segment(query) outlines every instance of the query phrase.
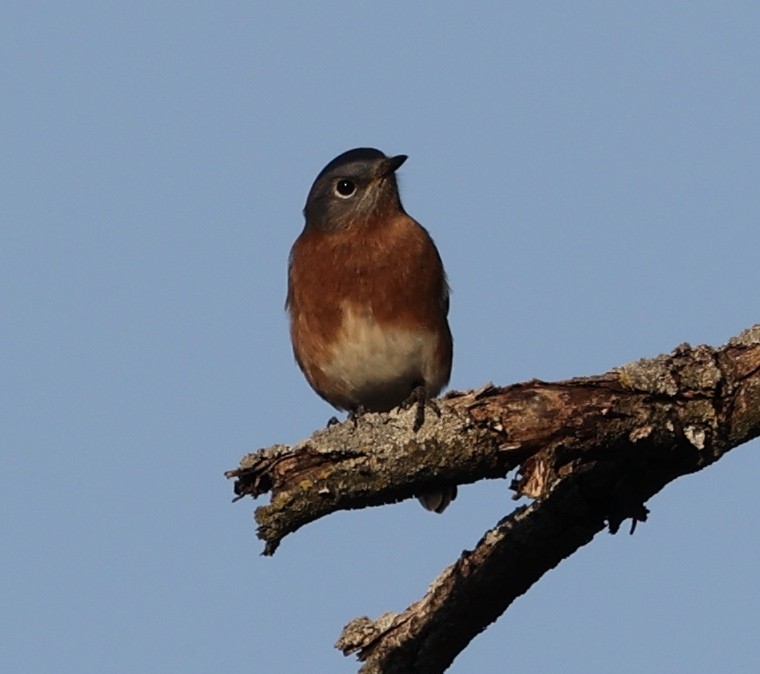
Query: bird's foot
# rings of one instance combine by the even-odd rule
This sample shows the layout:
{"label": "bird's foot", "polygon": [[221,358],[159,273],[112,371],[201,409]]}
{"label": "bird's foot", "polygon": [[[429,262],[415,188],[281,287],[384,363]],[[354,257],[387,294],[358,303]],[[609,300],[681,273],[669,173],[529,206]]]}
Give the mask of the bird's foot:
{"label": "bird's foot", "polygon": [[404,409],[408,409],[415,405],[416,409],[415,419],[413,425],[414,432],[416,432],[424,425],[426,407],[430,407],[439,418],[441,415],[440,409],[436,401],[428,396],[426,388],[422,385],[415,387],[411,394],[400,406]]}
{"label": "bird's foot", "polygon": [[352,421],[355,428],[358,424],[359,419],[365,414],[367,413],[367,409],[364,406],[360,405],[353,409],[348,411],[347,421]]}

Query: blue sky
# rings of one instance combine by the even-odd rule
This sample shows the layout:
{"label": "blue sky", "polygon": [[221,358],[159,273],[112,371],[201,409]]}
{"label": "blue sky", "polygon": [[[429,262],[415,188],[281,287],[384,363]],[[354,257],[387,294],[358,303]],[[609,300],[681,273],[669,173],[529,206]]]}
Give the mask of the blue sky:
{"label": "blue sky", "polygon": [[[760,71],[757,66],[760,6],[753,2],[709,3],[250,3],[5,2],[0,12],[2,100],[0,104],[0,304],[2,319],[0,418],[0,520],[5,543],[0,562],[1,671],[20,672],[354,672],[358,666],[331,647],[350,618],[402,609],[423,594],[429,582],[513,506],[505,480],[467,486],[443,517],[426,513],[416,502],[332,516],[286,539],[274,558],[260,558],[249,499],[235,504],[224,474],[248,450],[304,438],[334,412],[309,389],[292,359],[283,309],[287,253],[302,226],[301,210],[311,181],[326,162],[350,147],[369,146],[411,157],[399,173],[404,205],[435,237],[451,279],[455,389],[590,374],[688,342],[719,344],[760,319],[757,271],[760,252]],[[652,518],[631,537],[602,535],[543,579],[455,662],[450,671],[610,672],[755,671],[759,669],[758,443],[753,441],[698,475],[681,479],[651,501]]]}

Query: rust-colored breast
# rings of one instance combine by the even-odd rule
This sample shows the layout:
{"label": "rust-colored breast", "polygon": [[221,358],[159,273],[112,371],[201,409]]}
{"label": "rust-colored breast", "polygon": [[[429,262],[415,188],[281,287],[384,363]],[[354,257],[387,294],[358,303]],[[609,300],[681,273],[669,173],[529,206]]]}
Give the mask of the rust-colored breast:
{"label": "rust-colored breast", "polygon": [[290,315],[292,341],[297,361],[313,388],[330,403],[343,408],[364,402],[343,399],[336,388],[340,383],[331,381],[325,370],[335,352],[335,343],[342,338],[344,320],[349,312],[355,316],[367,316],[378,325],[438,335],[438,343],[434,352],[435,366],[420,363],[420,371],[436,372],[433,396],[448,382],[452,351],[451,338],[446,317],[448,309],[448,287],[439,254],[426,230],[404,213],[399,213],[380,226],[364,225],[342,231],[327,231],[307,228],[298,238],[291,250],[287,305]]}

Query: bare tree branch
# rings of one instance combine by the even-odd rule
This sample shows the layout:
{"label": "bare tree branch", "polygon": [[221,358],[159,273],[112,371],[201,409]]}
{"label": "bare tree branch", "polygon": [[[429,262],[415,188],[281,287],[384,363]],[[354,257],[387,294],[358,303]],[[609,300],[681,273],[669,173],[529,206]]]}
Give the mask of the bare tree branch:
{"label": "bare tree branch", "polygon": [[411,433],[413,411],[370,416],[315,433],[310,439],[289,447],[280,445],[248,455],[228,477],[234,477],[237,496],[273,493],[270,505],[257,508],[258,535],[265,541],[265,554],[272,554],[285,535],[330,512],[397,501],[442,484],[459,484],[500,477],[519,467],[513,490],[536,500],[502,520],[470,551],[442,573],[424,597],[401,613],[354,620],[345,628],[337,645],[345,653],[358,652],[364,674],[409,671],[424,673],[443,672],[459,652],[541,576],[607,526],[615,532],[624,519],[645,520],[645,502],[672,480],[711,464],[732,448],[760,435],[760,326],[754,326],[720,348],[679,346],[671,354],[628,364],[603,375],[553,383],[535,381],[503,388],[490,386],[475,392],[450,394],[438,419],[432,413],[419,433]]}

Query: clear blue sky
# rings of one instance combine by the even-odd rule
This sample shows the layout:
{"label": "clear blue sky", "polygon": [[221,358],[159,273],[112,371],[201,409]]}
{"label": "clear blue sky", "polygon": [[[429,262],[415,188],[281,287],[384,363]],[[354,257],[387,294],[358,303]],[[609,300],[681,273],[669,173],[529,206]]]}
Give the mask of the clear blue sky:
{"label": "clear blue sky", "polygon": [[[331,516],[286,539],[274,558],[260,558],[249,499],[235,504],[223,472],[254,448],[303,439],[334,413],[305,383],[292,359],[283,308],[287,251],[302,227],[301,209],[314,176],[332,156],[364,144],[411,157],[399,174],[405,206],[434,235],[450,274],[455,355],[453,388],[590,374],[688,342],[718,344],[760,319],[757,269],[760,256],[760,6],[757,2],[515,3],[8,2],[0,10],[0,180],[1,442],[0,671],[12,673],[354,672],[358,666],[331,647],[350,618],[406,608],[437,574],[513,506],[504,480],[467,486],[443,517],[424,512],[416,502]],[[760,458],[757,442],[738,449],[711,469],[679,481],[650,502],[652,517],[633,537],[603,535],[543,579],[455,662],[451,673],[511,671],[590,673],[759,671]]]}

